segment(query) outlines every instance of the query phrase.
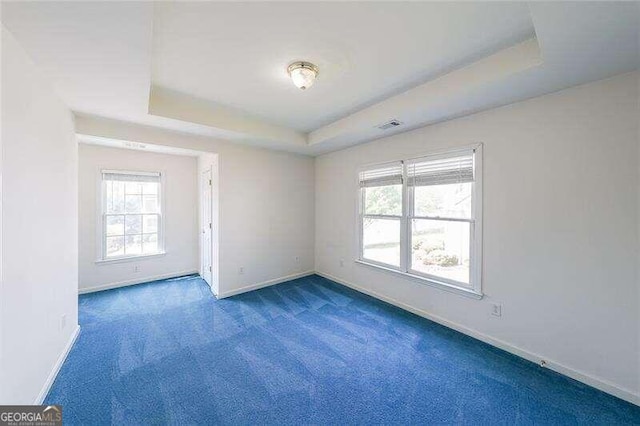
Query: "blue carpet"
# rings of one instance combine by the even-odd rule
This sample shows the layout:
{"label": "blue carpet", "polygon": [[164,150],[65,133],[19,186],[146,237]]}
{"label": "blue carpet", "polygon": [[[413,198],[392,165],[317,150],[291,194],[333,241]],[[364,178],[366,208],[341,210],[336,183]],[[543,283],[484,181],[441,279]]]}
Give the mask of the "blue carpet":
{"label": "blue carpet", "polygon": [[46,404],[62,404],[65,424],[489,424],[640,424],[640,408],[439,325],[348,289],[316,275],[216,302],[202,279],[194,276],[161,281],[80,296],[79,309],[81,332],[46,399]]}

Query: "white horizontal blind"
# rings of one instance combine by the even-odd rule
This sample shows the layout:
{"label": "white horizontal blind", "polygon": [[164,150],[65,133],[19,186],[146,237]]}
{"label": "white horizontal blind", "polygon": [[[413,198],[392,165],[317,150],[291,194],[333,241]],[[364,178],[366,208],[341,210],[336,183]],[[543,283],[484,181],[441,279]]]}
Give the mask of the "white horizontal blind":
{"label": "white horizontal blind", "polygon": [[456,153],[446,157],[441,156],[430,158],[429,157],[415,160],[407,165],[408,184],[414,186],[423,186],[452,184],[470,182],[474,182],[474,152],[470,151],[466,153]]}
{"label": "white horizontal blind", "polygon": [[102,172],[102,176],[103,180],[108,181],[140,182],[153,182],[160,183],[161,174],[156,172],[152,172],[148,173],[144,172],[124,172],[106,170]]}
{"label": "white horizontal blind", "polygon": [[403,166],[402,162],[397,162],[362,171],[359,174],[360,187],[368,187],[392,185],[401,185],[403,182]]}

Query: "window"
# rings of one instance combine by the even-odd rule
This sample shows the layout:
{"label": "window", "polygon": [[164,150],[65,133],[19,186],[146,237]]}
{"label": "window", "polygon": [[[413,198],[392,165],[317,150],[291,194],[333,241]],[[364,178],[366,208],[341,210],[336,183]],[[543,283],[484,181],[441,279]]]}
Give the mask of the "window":
{"label": "window", "polygon": [[399,268],[401,263],[401,244],[400,240],[403,211],[403,164],[399,162],[374,169],[361,172],[360,177],[360,182],[362,202],[362,258]]}
{"label": "window", "polygon": [[481,263],[481,146],[366,168],[359,173],[360,191],[360,261],[365,263],[390,269],[438,285],[480,295]]}
{"label": "window", "polygon": [[163,248],[162,241],[161,181],[161,173],[126,172],[114,171],[102,171],[102,260],[152,255],[161,253]]}

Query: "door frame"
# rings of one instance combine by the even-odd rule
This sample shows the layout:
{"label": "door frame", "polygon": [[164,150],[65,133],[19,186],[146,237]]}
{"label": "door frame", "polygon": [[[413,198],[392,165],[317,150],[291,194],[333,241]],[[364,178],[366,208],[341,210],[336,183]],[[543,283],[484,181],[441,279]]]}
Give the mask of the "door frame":
{"label": "door frame", "polygon": [[[201,249],[200,258],[200,275],[206,281],[209,286],[213,288],[213,252],[212,248],[213,242],[213,184],[212,186],[213,175],[211,167],[201,171],[200,178],[200,184],[201,208],[200,245]],[[207,227],[209,232],[209,241],[210,245],[208,249],[209,259],[205,259],[207,251],[205,247]],[[208,190],[208,197],[204,196]],[[209,281],[204,278],[208,275]],[[209,202],[205,203],[207,197]],[[207,224],[206,218],[209,219]],[[206,269],[209,269],[208,274]]]}
{"label": "door frame", "polygon": [[219,241],[220,237],[219,214],[219,159],[218,154],[214,153],[202,152],[198,157],[198,187],[199,191],[198,222],[199,246],[198,261],[200,265],[198,269],[202,276],[204,265],[203,259],[205,248],[203,245],[204,239],[203,229],[205,225],[204,204],[205,192],[206,188],[202,188],[205,181],[203,177],[205,173],[209,173],[211,184],[209,187],[209,194],[210,202],[207,208],[210,208],[211,238],[211,244],[209,250],[211,257],[210,263],[212,268],[211,273],[211,281],[209,284],[212,294],[217,298],[219,293],[224,291],[221,287],[219,272]]}

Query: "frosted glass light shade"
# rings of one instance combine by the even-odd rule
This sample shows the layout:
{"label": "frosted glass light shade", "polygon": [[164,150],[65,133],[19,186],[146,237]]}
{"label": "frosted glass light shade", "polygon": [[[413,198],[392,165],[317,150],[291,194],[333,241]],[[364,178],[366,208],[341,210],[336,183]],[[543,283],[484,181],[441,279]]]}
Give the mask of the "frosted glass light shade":
{"label": "frosted glass light shade", "polygon": [[303,90],[307,89],[313,85],[318,74],[318,68],[314,65],[310,63],[306,62],[297,62],[292,64],[288,68],[288,72],[294,84],[297,87]]}

